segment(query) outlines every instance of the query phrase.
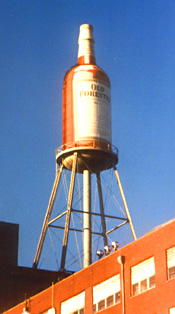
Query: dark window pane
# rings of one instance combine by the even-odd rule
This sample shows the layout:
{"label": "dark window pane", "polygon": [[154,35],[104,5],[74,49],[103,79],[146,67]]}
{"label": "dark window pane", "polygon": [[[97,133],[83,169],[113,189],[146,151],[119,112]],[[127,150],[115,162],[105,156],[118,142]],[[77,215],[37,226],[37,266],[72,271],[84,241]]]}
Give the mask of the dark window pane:
{"label": "dark window pane", "polygon": [[140,291],[142,292],[147,290],[147,279],[141,281]]}
{"label": "dark window pane", "polygon": [[109,307],[113,305],[114,303],[114,296],[112,295],[108,297],[107,300],[107,307]]}
{"label": "dark window pane", "polygon": [[132,295],[134,296],[139,294],[139,284],[137,283],[135,284],[133,284],[132,287]]}
{"label": "dark window pane", "polygon": [[101,300],[98,304],[98,311],[99,311],[105,308],[105,300]]}
{"label": "dark window pane", "polygon": [[120,301],[120,292],[117,292],[115,295],[115,303],[119,303]]}
{"label": "dark window pane", "polygon": [[149,288],[155,287],[155,276],[153,276],[149,278]]}
{"label": "dark window pane", "polygon": [[171,267],[169,269],[169,279],[171,279],[175,278],[175,266]]}
{"label": "dark window pane", "polygon": [[93,313],[96,313],[96,304],[93,304]]}
{"label": "dark window pane", "polygon": [[84,314],[84,308],[83,308],[79,310],[79,314]]}

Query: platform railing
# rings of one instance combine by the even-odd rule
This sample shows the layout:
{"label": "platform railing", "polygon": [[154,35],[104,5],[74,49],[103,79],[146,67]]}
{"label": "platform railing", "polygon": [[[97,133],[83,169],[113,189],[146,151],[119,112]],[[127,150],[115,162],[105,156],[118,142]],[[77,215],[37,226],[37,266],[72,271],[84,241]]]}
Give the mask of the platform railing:
{"label": "platform railing", "polygon": [[[66,150],[76,148],[82,147],[95,148],[101,148],[107,151],[111,152],[111,150],[114,154],[118,155],[118,149],[114,145],[106,143],[94,141],[84,141],[86,142],[81,141],[77,141],[75,142],[67,143],[60,146],[56,149],[56,155],[57,155]],[[103,146],[104,144],[104,148]]]}

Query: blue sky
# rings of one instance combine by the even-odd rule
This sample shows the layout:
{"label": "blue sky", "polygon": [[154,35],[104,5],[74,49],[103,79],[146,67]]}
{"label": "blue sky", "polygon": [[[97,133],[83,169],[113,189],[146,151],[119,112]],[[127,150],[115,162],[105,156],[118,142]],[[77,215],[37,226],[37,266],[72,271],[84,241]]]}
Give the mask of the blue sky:
{"label": "blue sky", "polygon": [[[175,217],[175,167],[174,163],[175,153],[175,125],[174,121],[175,111],[175,0],[157,0],[153,1],[123,0],[79,1],[37,0],[0,1],[0,38],[1,42],[0,57],[1,74],[0,79],[0,144],[1,148],[0,179],[0,220],[20,224],[19,264],[31,267],[55,175],[55,149],[61,145],[62,119],[62,85],[65,72],[77,62],[79,26],[84,23],[92,24],[94,28],[96,61],[98,65],[104,69],[110,78],[112,87],[112,143],[119,148],[119,160],[118,169],[137,236],[140,237],[157,226]],[[49,268],[49,261],[45,267]]]}

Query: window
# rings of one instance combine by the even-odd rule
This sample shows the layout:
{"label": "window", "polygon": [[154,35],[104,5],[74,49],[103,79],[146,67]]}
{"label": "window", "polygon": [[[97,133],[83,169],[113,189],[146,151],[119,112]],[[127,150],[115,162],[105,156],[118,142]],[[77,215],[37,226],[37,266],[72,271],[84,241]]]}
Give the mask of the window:
{"label": "window", "polygon": [[84,314],[85,296],[85,292],[83,292],[61,303],[61,314]]}
{"label": "window", "polygon": [[120,291],[116,293],[115,296],[115,303],[119,303],[120,301]]}
{"label": "window", "polygon": [[147,290],[147,279],[145,279],[141,281],[140,286],[140,291],[142,292]]}
{"label": "window", "polygon": [[93,313],[96,313],[115,304],[120,302],[120,276],[119,274],[105,281],[94,287],[93,288]]}
{"label": "window", "polygon": [[114,295],[112,295],[108,297],[106,301],[107,301],[107,307],[109,307],[113,305],[114,303]]}
{"label": "window", "polygon": [[105,300],[101,300],[98,304],[98,311],[103,310],[105,307]]}
{"label": "window", "polygon": [[170,279],[174,279],[175,277],[175,247],[173,247],[167,250],[167,259],[168,275],[168,280]]}
{"label": "window", "polygon": [[55,308],[52,308],[48,309],[48,310],[41,313],[42,314],[55,314]]}
{"label": "window", "polygon": [[137,283],[135,284],[133,284],[132,287],[132,294],[133,296],[139,294],[139,284]]}
{"label": "window", "polygon": [[48,310],[48,314],[55,314],[55,308],[52,308]]}
{"label": "window", "polygon": [[175,307],[174,307],[170,309],[169,313],[171,314],[175,314]]}
{"label": "window", "polygon": [[132,296],[135,296],[154,287],[155,287],[155,270],[154,257],[152,257],[140,263],[135,266],[131,267],[131,292]]}
{"label": "window", "polygon": [[93,313],[96,313],[96,304],[93,304]]}
{"label": "window", "polygon": [[153,276],[149,278],[149,288],[151,288],[155,286],[155,276]]}

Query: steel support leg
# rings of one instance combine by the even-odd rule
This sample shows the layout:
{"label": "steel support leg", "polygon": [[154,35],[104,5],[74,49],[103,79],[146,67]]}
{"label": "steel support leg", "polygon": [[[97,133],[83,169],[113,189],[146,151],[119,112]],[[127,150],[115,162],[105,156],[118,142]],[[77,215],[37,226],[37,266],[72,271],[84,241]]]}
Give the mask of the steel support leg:
{"label": "steel support leg", "polygon": [[134,240],[138,240],[137,239],[134,228],[132,222],[128,207],[126,201],[122,187],[119,176],[118,172],[115,166],[114,169],[114,170],[116,178],[118,183],[119,189],[121,195],[125,210],[127,217],[128,218],[131,230]]}
{"label": "steel support leg", "polygon": [[63,270],[65,269],[65,265],[67,249],[68,239],[69,229],[71,213],[73,196],[75,179],[76,168],[77,160],[77,153],[74,153],[73,163],[72,170],[70,185],[68,198],[67,211],[65,226],[63,242],[62,251],[61,265],[60,269]]}
{"label": "steel support leg", "polygon": [[45,217],[41,232],[40,237],[37,248],[33,264],[33,268],[37,268],[41,254],[45,238],[48,226],[49,221],[52,211],[54,204],[57,191],[62,173],[63,165],[61,165],[61,166],[57,172],[56,175],[55,180],[51,194],[48,206]]}
{"label": "steel support leg", "polygon": [[106,225],[105,221],[104,212],[103,200],[102,193],[101,182],[100,173],[98,173],[96,174],[97,178],[98,191],[100,204],[101,221],[102,227],[103,237],[104,243],[104,247],[108,245],[107,236],[106,229]]}

